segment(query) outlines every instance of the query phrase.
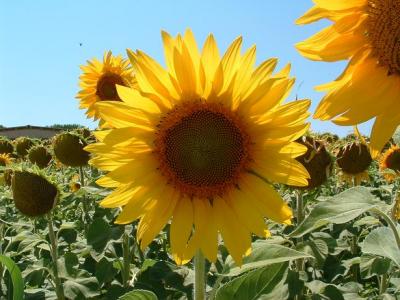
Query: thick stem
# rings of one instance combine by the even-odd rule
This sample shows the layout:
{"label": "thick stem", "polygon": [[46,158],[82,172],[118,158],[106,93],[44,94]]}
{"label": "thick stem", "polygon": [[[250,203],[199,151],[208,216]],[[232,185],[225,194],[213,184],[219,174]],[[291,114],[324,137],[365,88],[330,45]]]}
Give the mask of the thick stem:
{"label": "thick stem", "polygon": [[399,232],[396,227],[396,225],[390,217],[385,213],[378,209],[373,209],[372,211],[378,214],[387,222],[393,233],[395,238],[395,240],[399,250],[400,250],[400,236]]}
{"label": "thick stem", "polygon": [[205,258],[203,254],[202,254],[200,250],[198,250],[194,258],[194,269],[195,273],[194,288],[194,300],[205,300],[206,284],[205,263]]}
{"label": "thick stem", "polygon": [[379,294],[381,295],[385,293],[389,283],[389,275],[387,274],[383,274],[382,276],[381,274],[379,285]]}
{"label": "thick stem", "polygon": [[[304,219],[304,207],[303,196],[301,191],[296,191],[296,217],[297,227],[301,224]],[[304,272],[305,262],[303,258],[301,258],[296,260],[296,268],[298,272]],[[299,291],[298,295],[295,296],[296,300],[300,300],[304,298],[305,289],[304,288]],[[303,237],[301,237],[297,239],[297,244],[299,244],[303,242]]]}
{"label": "thick stem", "polygon": [[64,293],[63,288],[58,272],[58,265],[57,263],[58,259],[57,248],[57,243],[53,227],[53,222],[52,215],[50,212],[48,215],[48,220],[49,236],[51,244],[51,256],[53,261],[53,265],[54,281],[55,282],[57,298],[60,300],[64,300]]}
{"label": "thick stem", "polygon": [[[82,202],[84,213],[84,229],[85,233],[87,233],[89,224],[89,210],[87,200],[84,194],[82,197]],[[82,166],[80,166],[79,169],[80,179],[81,187],[84,187],[85,185],[85,180],[84,171]]]}
{"label": "thick stem", "polygon": [[[353,256],[356,256],[358,253],[358,240],[356,235],[353,235],[351,242],[351,252]],[[359,274],[359,265],[357,264],[351,266],[351,272],[353,277],[353,281],[356,282],[358,282]]]}
{"label": "thick stem", "polygon": [[129,235],[125,232],[123,236],[123,282],[124,288],[128,288],[129,286],[130,272],[130,250]]}

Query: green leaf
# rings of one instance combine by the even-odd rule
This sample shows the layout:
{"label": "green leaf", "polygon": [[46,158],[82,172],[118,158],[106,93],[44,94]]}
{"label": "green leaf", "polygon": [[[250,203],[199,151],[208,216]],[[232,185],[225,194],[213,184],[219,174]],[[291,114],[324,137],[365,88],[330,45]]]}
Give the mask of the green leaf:
{"label": "green leaf", "polygon": [[66,298],[75,299],[79,296],[82,296],[86,298],[84,299],[92,298],[96,296],[100,295],[99,287],[97,279],[94,277],[91,277],[87,278],[80,278],[68,280],[64,283],[64,290]]}
{"label": "green leaf", "polygon": [[331,197],[324,201],[317,204],[306,218],[289,236],[299,238],[300,237],[312,231],[330,223],[337,224],[343,224],[355,219],[357,217],[378,205],[380,201],[375,198],[370,192],[368,188],[362,187],[354,187],[332,197]]}
{"label": "green leaf", "polygon": [[98,252],[102,252],[106,246],[110,238],[111,234],[111,226],[102,218],[98,218],[93,221],[88,230],[87,237],[87,243],[92,246],[94,250]]}
{"label": "green leaf", "polygon": [[391,229],[386,227],[380,227],[370,232],[361,245],[361,249],[363,253],[373,254],[379,256],[385,257],[390,259],[400,267],[400,250],[397,245],[394,235]]}
{"label": "green leaf", "polygon": [[129,292],[118,298],[120,300],[156,300],[158,299],[156,295],[153,292],[145,290],[135,290],[130,292]]}
{"label": "green leaf", "polygon": [[281,288],[286,277],[288,267],[288,263],[282,263],[280,264],[275,264],[271,265],[251,271],[231,281],[219,288],[216,294],[216,300],[235,300],[233,299],[241,300],[245,299],[247,300],[260,299],[264,295],[271,294],[278,285]]}
{"label": "green leaf", "polygon": [[10,274],[13,285],[13,300],[19,300],[24,299],[24,284],[21,272],[17,265],[15,264],[13,260],[8,257],[1,255],[0,256],[0,262],[4,265],[5,265]]}
{"label": "green leaf", "polygon": [[306,253],[300,252],[290,248],[283,246],[275,244],[271,244],[266,241],[260,241],[253,243],[253,249],[251,254],[243,259],[243,264],[241,267],[237,267],[230,256],[227,260],[227,264],[229,268],[227,273],[222,274],[220,275],[227,276],[236,276],[253,269],[264,267],[268,265],[289,261],[294,260],[301,258],[313,258],[312,256]]}

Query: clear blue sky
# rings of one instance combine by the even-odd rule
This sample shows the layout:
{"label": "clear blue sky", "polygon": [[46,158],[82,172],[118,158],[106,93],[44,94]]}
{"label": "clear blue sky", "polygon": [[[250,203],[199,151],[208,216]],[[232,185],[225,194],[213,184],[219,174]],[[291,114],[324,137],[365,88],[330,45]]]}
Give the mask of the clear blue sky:
{"label": "clear blue sky", "polygon": [[[231,41],[239,35],[243,35],[245,47],[256,43],[258,63],[270,57],[278,57],[281,65],[292,62],[292,73],[297,79],[295,88],[290,98],[312,98],[312,112],[322,95],[313,90],[313,86],[330,81],[339,75],[345,63],[325,63],[308,61],[297,53],[293,46],[297,42],[309,36],[328,23],[324,23],[303,27],[294,25],[294,21],[312,5],[311,0],[256,0],[250,1],[228,0],[200,0],[196,1],[172,0],[145,1],[133,0],[100,1],[90,0],[81,1],[55,0],[5,0],[0,2],[0,124],[9,127],[29,124],[42,126],[57,123],[78,123],[92,128],[96,125],[86,118],[83,110],[79,110],[75,96],[78,90],[79,65],[94,57],[102,57],[104,51],[110,49],[115,54],[121,53],[125,55],[125,48],[141,49],[163,63],[164,61],[160,32],[163,29],[175,35],[188,27],[192,29],[200,46],[209,32],[214,33],[221,51],[224,51]],[[341,135],[349,133],[353,128],[339,127],[329,122],[312,121],[312,128],[316,131],[331,131]],[[364,132],[370,126],[366,125],[361,127]]]}

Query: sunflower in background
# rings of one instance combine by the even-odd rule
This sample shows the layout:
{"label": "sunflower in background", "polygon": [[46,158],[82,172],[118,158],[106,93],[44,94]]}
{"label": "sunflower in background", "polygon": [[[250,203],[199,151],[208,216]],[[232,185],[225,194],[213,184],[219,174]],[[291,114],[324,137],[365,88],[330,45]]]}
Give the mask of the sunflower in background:
{"label": "sunflower in background", "polygon": [[0,166],[6,166],[10,164],[12,160],[9,154],[5,154],[4,153],[0,154]]}
{"label": "sunflower in background", "polygon": [[306,40],[295,45],[299,52],[304,56],[310,59],[320,61],[334,61],[350,59],[348,66],[340,76],[334,81],[318,87],[319,90],[328,92],[317,107],[314,118],[325,120],[330,120],[339,125],[353,125],[361,123],[376,117],[371,134],[371,155],[376,157],[385,144],[393,134],[400,121],[400,1],[396,0],[314,0],[315,6],[297,20],[297,24],[308,24],[325,18],[331,20],[333,24]]}
{"label": "sunflower in background", "polygon": [[400,174],[400,147],[396,145],[392,145],[391,147],[382,154],[379,165],[379,168],[385,179],[389,182],[391,182],[395,180]]}
{"label": "sunflower in background", "polygon": [[100,117],[94,104],[100,101],[121,101],[116,90],[116,84],[128,87],[133,87],[135,84],[135,79],[128,60],[121,57],[123,56],[113,56],[111,51],[109,51],[104,54],[103,62],[101,62],[95,58],[90,61],[88,61],[86,65],[80,67],[83,73],[80,77],[80,84],[81,90],[78,92],[77,97],[80,102],[79,109],[87,109],[86,113],[88,117],[96,120]]}
{"label": "sunflower in background", "polygon": [[307,185],[308,172],[295,158],[305,153],[307,149],[294,141],[305,133],[310,125],[304,122],[309,115],[307,111],[311,101],[303,100],[282,104],[294,84],[294,79],[289,77],[290,65],[273,74],[278,60],[268,59],[255,68],[255,46],[241,53],[242,37],[237,38],[221,58],[214,36],[209,35],[200,51],[190,29],[183,36],[179,35],[175,38],[164,32],[162,34],[167,68],[163,67],[142,51],[127,51],[137,78],[137,90],[117,85],[118,94],[123,102],[100,102],[95,105],[100,115],[113,129],[94,132],[99,142],[84,148],[94,155],[91,164],[108,173],[96,182],[101,186],[115,188],[113,192],[100,203],[104,208],[124,207],[115,223],[126,224],[140,218],[137,235],[141,248],[145,249],[172,217],[170,232],[171,253],[178,264],[187,263],[199,249],[211,261],[216,261],[218,245],[218,232],[222,235],[225,245],[236,262],[240,265],[243,256],[251,251],[251,233],[265,237],[269,235],[264,217],[286,225],[291,223],[292,211],[268,181],[301,186]]}

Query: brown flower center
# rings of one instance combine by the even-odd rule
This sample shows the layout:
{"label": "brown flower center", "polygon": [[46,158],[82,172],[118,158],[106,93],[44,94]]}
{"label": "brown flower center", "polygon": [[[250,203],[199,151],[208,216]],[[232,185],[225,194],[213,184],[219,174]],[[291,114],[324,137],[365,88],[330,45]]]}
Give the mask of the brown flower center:
{"label": "brown flower center", "polygon": [[366,171],[372,162],[372,159],[368,148],[365,144],[361,144],[353,142],[345,147],[341,148],[337,156],[337,163],[342,170],[346,173],[352,175],[356,175],[365,171]]}
{"label": "brown flower center", "polygon": [[103,75],[102,75],[98,81],[97,84],[96,91],[96,95],[103,101],[121,101],[121,100],[118,95],[116,88],[116,84],[125,86],[125,84],[121,76],[117,74],[111,73],[107,73]]}
{"label": "brown flower center", "polygon": [[221,105],[204,103],[199,101],[176,106],[161,122],[155,143],[156,147],[155,151],[159,159],[161,172],[167,177],[169,182],[179,189],[181,193],[185,194],[191,197],[208,198],[223,194],[227,188],[235,186],[240,175],[244,170],[249,161],[249,155],[248,150],[250,142],[241,122],[235,114]]}
{"label": "brown flower center", "polygon": [[389,168],[395,171],[400,171],[400,149],[396,149],[387,156],[385,160],[385,165]]}
{"label": "brown flower center", "polygon": [[369,0],[368,5],[368,36],[372,44],[374,53],[378,58],[380,64],[389,68],[389,75],[395,73],[400,74],[400,0]]}

